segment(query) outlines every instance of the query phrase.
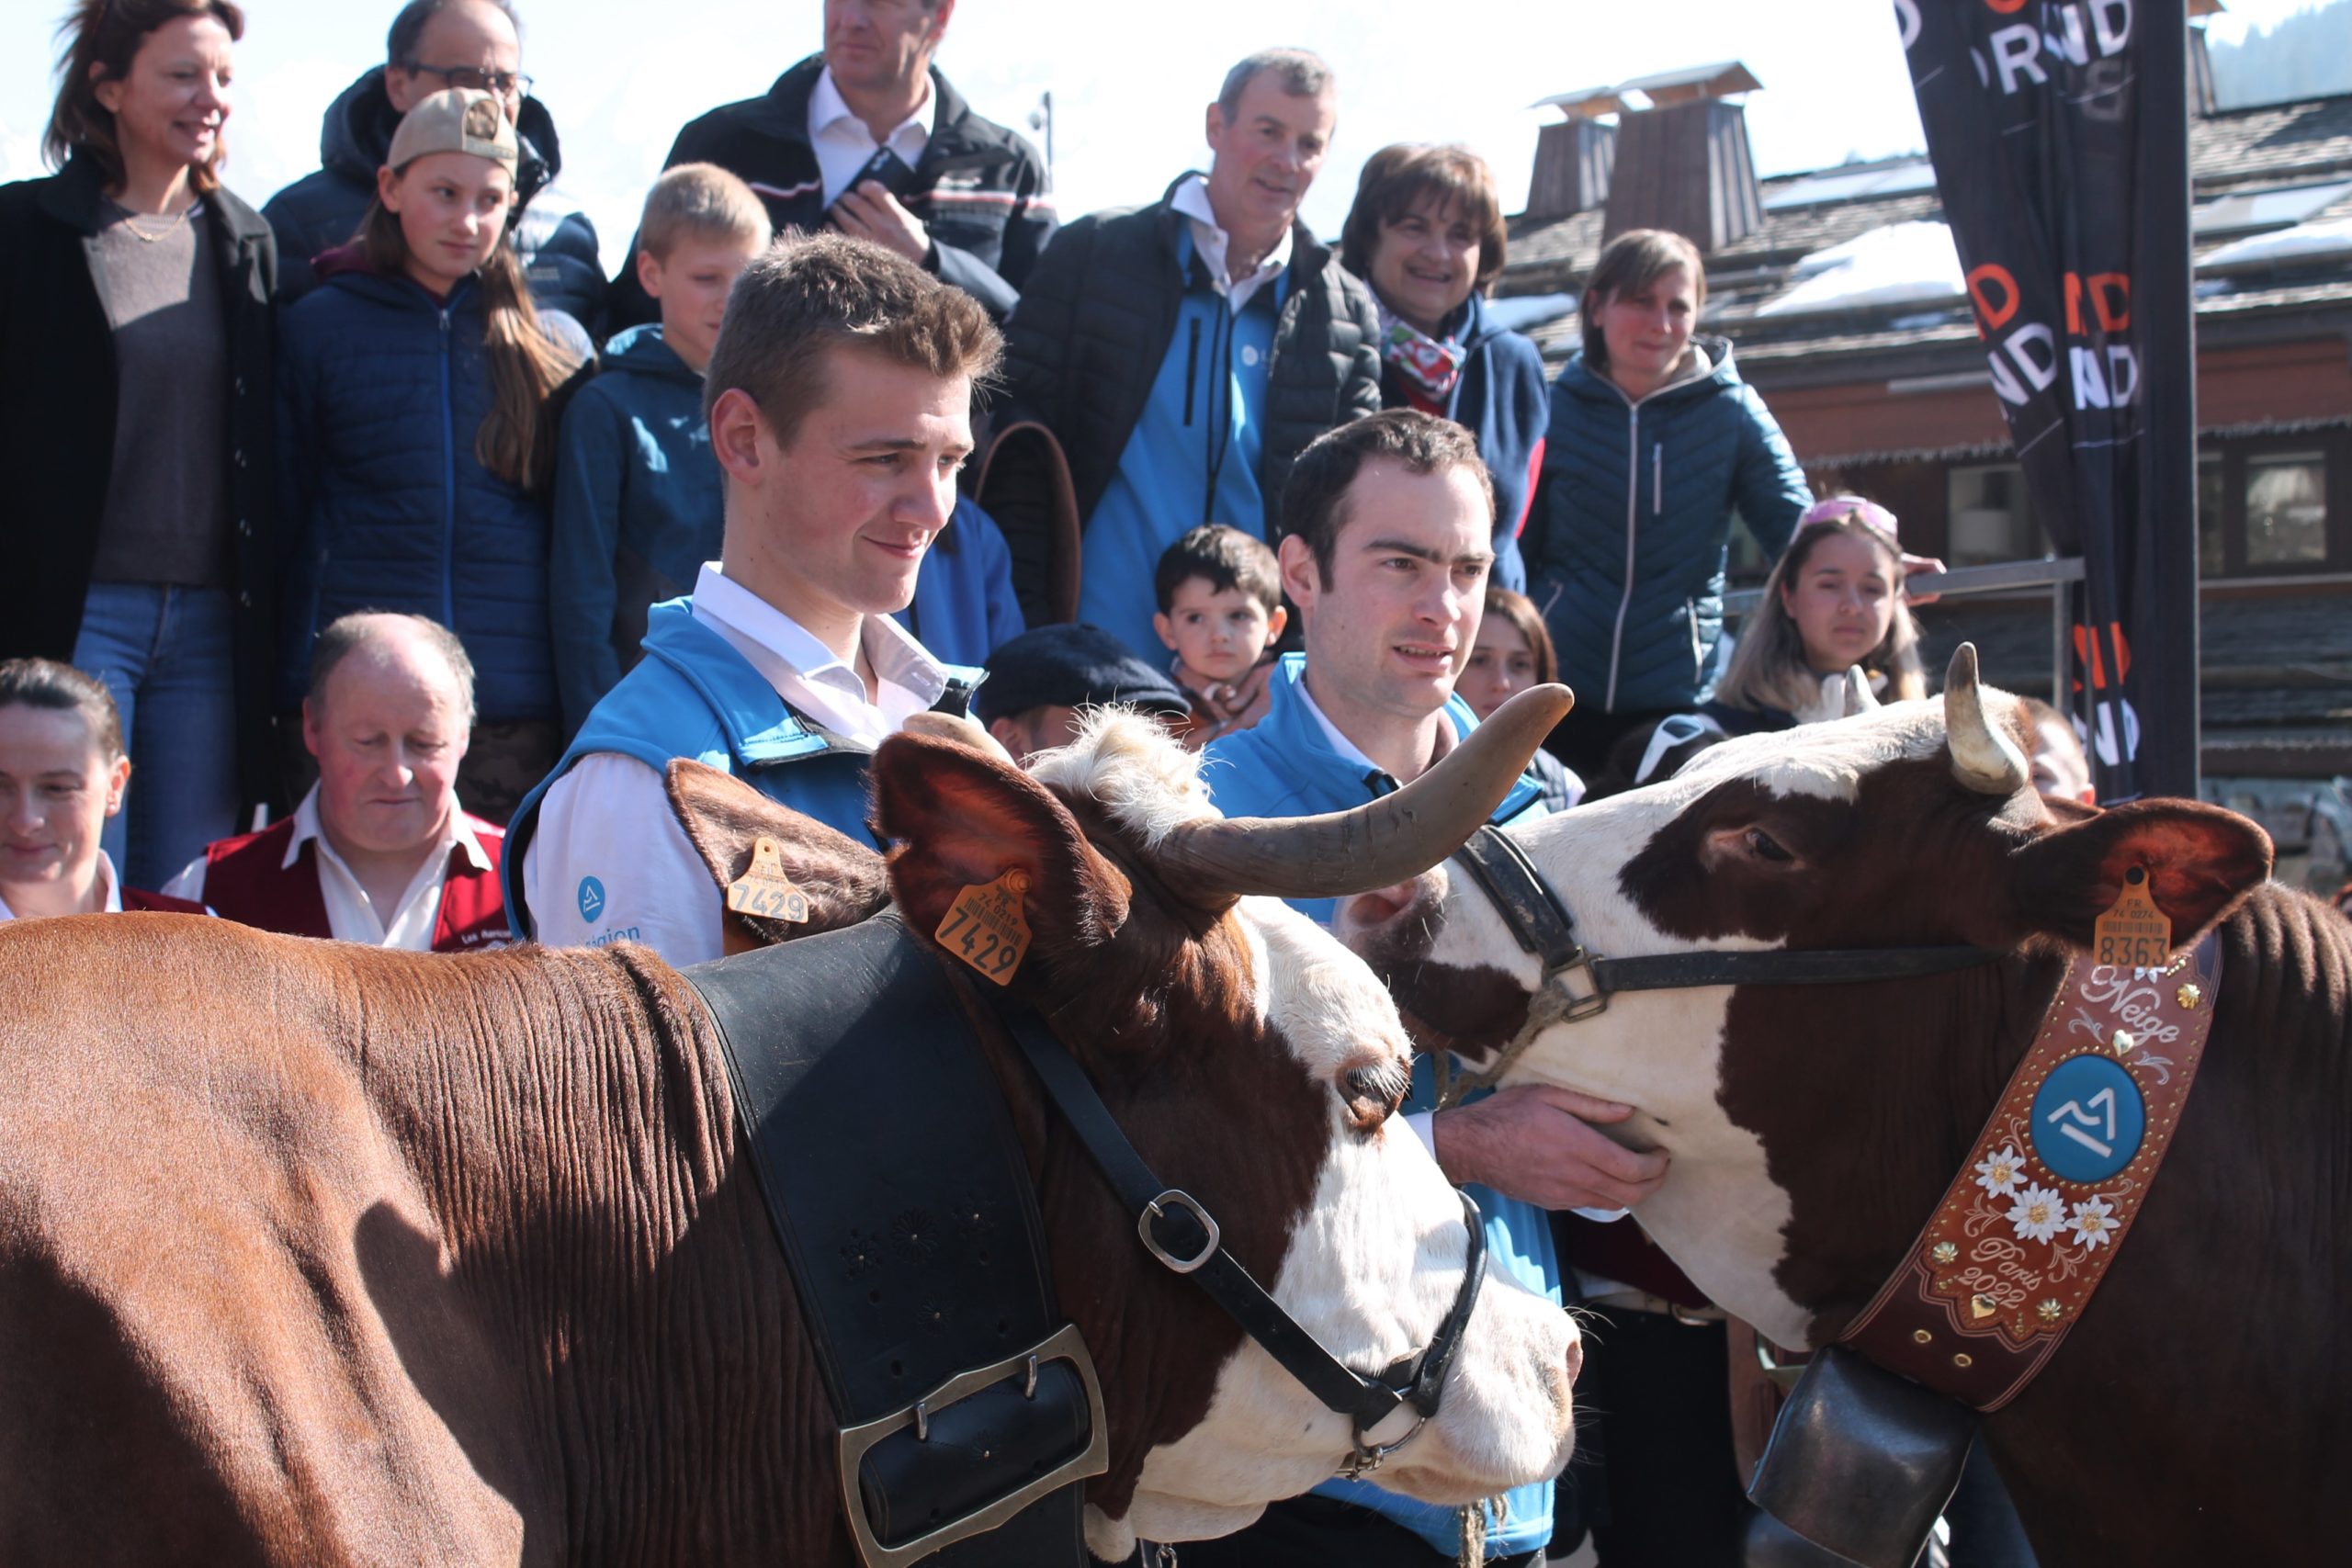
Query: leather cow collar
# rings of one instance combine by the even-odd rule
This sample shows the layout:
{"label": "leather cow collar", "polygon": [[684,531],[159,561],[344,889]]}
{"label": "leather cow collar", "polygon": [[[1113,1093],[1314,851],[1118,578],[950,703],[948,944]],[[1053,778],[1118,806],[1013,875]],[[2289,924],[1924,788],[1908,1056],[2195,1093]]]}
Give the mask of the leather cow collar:
{"label": "leather cow collar", "polygon": [[[1084,1564],[1081,1482],[1108,1469],[1108,1434],[1098,1378],[1082,1337],[1057,1309],[1035,1189],[1002,1097],[960,998],[971,989],[889,911],[856,925],[686,970],[715,1019],[757,1178],[836,1416],[844,1512],[866,1568],[902,1568],[946,1548],[942,1568],[1041,1568]],[[1351,1420],[1356,1447],[1341,1473],[1368,1474],[1433,1417],[1486,1274],[1485,1235],[1476,1205],[1463,1196],[1468,1250],[1456,1298],[1425,1349],[1370,1376],[1343,1365],[1295,1322],[1225,1248],[1217,1221],[1195,1198],[1158,1179],[1121,1130],[1083,1070],[1034,1012],[998,992],[987,998],[1055,1106],[1135,1219],[1140,1242],[1161,1265],[1193,1280],[1318,1401]],[[1370,1432],[1403,1406],[1417,1417],[1406,1434],[1376,1444]]]}
{"label": "leather cow collar", "polygon": [[1955,945],[1829,950],[1691,951],[1623,958],[1589,953],[1576,933],[1573,915],[1519,845],[1506,831],[1488,824],[1475,832],[1457,855],[1508,927],[1520,948],[1540,959],[1544,971],[1525,1024],[1490,1066],[1472,1074],[1458,1073],[1442,1052],[1436,1061],[1441,1105],[1453,1105],[1467,1091],[1493,1086],[1542,1032],[1556,1022],[1580,1021],[1604,1011],[1619,992],[1748,985],[1821,985],[1931,976],[1989,963],[2007,955],[1997,950]]}
{"label": "leather cow collar", "polygon": [[2210,1036],[2221,972],[2220,942],[2211,933],[2161,971],[2070,960],[2036,1035],[1954,1179],[1900,1265],[1871,1302],[1838,1338],[1876,1363],[1989,1414],[2012,1402],[2055,1351],[2112,1266],[2169,1149]]}

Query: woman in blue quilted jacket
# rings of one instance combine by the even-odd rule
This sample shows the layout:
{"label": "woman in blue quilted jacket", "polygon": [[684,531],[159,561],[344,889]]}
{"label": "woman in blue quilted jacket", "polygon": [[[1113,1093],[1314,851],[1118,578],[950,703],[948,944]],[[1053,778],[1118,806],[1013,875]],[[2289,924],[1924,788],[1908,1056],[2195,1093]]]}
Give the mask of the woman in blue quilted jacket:
{"label": "woman in blue quilted jacket", "polygon": [[1734,513],[1774,558],[1785,547],[1812,494],[1787,441],[1759,395],[1739,378],[1728,340],[1693,334],[1706,294],[1702,260],[1689,240],[1662,231],[1631,231],[1607,245],[1589,278],[1581,308],[1583,346],[1555,381],[1537,502],[1523,539],[1531,597],[1543,610],[1577,705],[1548,743],[1574,770],[1597,775],[1615,739],[1631,728],[1699,705],[1715,685],[1725,561]]}
{"label": "woman in blue quilted jacket", "polygon": [[371,608],[422,614],[457,631],[478,672],[478,718],[458,786],[471,809],[500,821],[559,755],[561,737],[548,608],[548,489],[557,441],[556,394],[592,353],[583,331],[568,315],[536,310],[509,238],[518,143],[495,96],[453,88],[420,101],[400,123],[358,239],[318,259],[322,285],[285,314],[279,382],[286,514],[299,532],[279,670],[279,701],[288,711],[300,705],[316,630],[345,614]]}

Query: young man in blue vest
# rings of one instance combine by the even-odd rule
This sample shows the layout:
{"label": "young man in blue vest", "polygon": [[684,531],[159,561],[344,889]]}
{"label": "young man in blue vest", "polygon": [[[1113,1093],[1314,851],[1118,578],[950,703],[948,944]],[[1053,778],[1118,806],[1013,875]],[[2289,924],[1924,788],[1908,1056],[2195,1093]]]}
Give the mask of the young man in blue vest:
{"label": "young man in blue vest", "polygon": [[977,672],[943,666],[890,616],[911,600],[920,564],[955,509],[956,472],[971,450],[972,389],[995,370],[1001,340],[978,302],[879,245],[829,234],[778,247],[752,263],[735,284],[706,376],[706,408],[725,483],[722,560],[704,566],[692,595],[651,609],[642,660],[595,707],[552,774],[524,801],[510,829],[509,903],[519,931],[556,946],[639,941],[679,965],[721,956],[723,901],[664,794],[668,761],[688,756],[743,777],[769,797],[853,836],[866,835],[866,772],[874,748],[912,714],[943,705],[958,710]]}
{"label": "young man in blue vest", "polygon": [[[1475,643],[1493,556],[1494,491],[1472,435],[1461,426],[1413,410],[1392,410],[1339,427],[1305,448],[1283,494],[1283,588],[1300,612],[1305,649],[1278,661],[1265,718],[1207,747],[1204,775],[1227,816],[1296,817],[1351,807],[1421,775],[1476,725],[1469,708],[1452,692]],[[1450,1179],[1468,1185],[1486,1219],[1491,1264],[1560,1300],[1560,1277],[1545,1209],[1623,1209],[1652,1190],[1664,1176],[1664,1157],[1623,1150],[1588,1123],[1623,1119],[1630,1109],[1546,1086],[1518,1087],[1432,1116],[1430,1075],[1424,1060],[1405,1109]],[[1331,1481],[1306,1497],[1273,1506],[1256,1526],[1225,1540],[1185,1545],[1185,1568],[1442,1568],[1459,1550],[1459,1515],[1363,1483]],[[1536,1564],[1552,1535],[1552,1488],[1548,1483],[1510,1492],[1506,1511],[1488,1515],[1487,1562]],[[1539,783],[1530,774],[1504,800],[1491,820],[1524,824],[1544,816]],[[1332,900],[1296,900],[1294,907],[1329,924]]]}

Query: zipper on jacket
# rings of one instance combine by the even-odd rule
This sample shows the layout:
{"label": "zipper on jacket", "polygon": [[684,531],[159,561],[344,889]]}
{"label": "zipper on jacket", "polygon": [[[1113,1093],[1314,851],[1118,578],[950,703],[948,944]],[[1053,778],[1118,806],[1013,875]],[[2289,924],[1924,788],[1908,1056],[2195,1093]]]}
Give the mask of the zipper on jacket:
{"label": "zipper on jacket", "polygon": [[1661,441],[1654,444],[1653,456],[1653,517],[1662,516],[1662,490],[1663,486],[1662,468],[1663,445]]}
{"label": "zipper on jacket", "polygon": [[1184,424],[1188,427],[1193,423],[1193,408],[1200,343],[1201,324],[1196,317],[1189,324],[1188,344],[1185,378]]}
{"label": "zipper on jacket", "polygon": [[457,462],[454,424],[455,418],[452,360],[452,324],[449,308],[446,304],[438,310],[441,397],[444,431],[444,494],[445,507],[442,576],[443,624],[455,633],[458,626],[454,607],[454,563],[457,503]]}
{"label": "zipper on jacket", "polygon": [[1623,636],[1634,592],[1635,566],[1638,493],[1639,407],[1629,400],[1629,462],[1626,487],[1626,525],[1623,588],[1613,630],[1609,676],[1603,702],[1603,712],[1615,712],[1622,655]]}
{"label": "zipper on jacket", "polygon": [[1695,598],[1686,597],[1685,607],[1693,663],[1694,690],[1696,690],[1704,674],[1704,654],[1697,626]]}

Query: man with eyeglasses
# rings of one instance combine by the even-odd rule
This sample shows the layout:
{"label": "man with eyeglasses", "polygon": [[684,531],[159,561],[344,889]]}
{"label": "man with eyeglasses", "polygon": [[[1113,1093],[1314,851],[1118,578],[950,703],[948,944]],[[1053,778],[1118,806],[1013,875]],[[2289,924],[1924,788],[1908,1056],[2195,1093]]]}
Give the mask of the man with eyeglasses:
{"label": "man with eyeglasses", "polygon": [[326,113],[322,134],[322,168],[279,191],[262,209],[277,238],[281,301],[289,302],[315,286],[311,258],[352,240],[376,190],[376,179],[400,120],[413,105],[435,93],[456,86],[495,93],[522,143],[514,186],[521,209],[513,237],[537,304],[565,310],[594,331],[600,318],[605,286],[594,228],[586,215],[548,189],[560,169],[560,145],[548,110],[530,95],[532,78],[521,72],[518,24],[512,0],[408,0],[392,21],[387,39],[387,64],[370,69],[341,95]]}

